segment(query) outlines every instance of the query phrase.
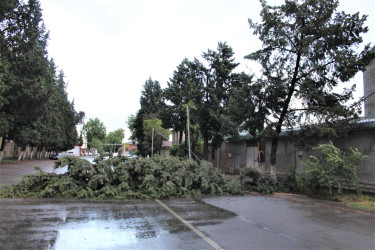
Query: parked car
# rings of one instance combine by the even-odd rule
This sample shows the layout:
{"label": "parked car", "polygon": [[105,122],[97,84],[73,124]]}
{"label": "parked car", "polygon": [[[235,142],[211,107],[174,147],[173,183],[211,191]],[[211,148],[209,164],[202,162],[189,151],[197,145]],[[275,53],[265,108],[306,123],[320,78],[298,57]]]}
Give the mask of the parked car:
{"label": "parked car", "polygon": [[138,159],[138,156],[136,155],[126,155],[127,158],[134,159]]}
{"label": "parked car", "polygon": [[51,160],[56,160],[61,157],[61,153],[53,153],[50,157]]}

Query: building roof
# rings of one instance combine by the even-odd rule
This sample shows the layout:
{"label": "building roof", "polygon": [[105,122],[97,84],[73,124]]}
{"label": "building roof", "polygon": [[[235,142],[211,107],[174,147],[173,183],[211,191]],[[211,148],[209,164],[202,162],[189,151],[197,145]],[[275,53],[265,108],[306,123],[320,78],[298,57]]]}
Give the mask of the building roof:
{"label": "building roof", "polygon": [[[375,116],[368,116],[366,117],[362,117],[358,119],[351,122],[351,126],[350,131],[359,130],[375,129]],[[228,137],[226,141],[233,141],[252,140],[257,138],[245,132],[240,132],[239,134],[231,137]],[[296,135],[298,134],[302,131],[301,127],[297,127],[290,129],[282,130],[280,134],[281,137],[291,135]],[[314,126],[317,127],[317,125]]]}
{"label": "building roof", "polygon": [[371,129],[375,129],[375,116],[368,116],[370,117],[365,117],[361,118],[354,123],[353,122],[351,130],[362,130]]}
{"label": "building roof", "polygon": [[248,140],[255,139],[255,137],[249,134],[245,134],[241,133],[240,134],[230,137],[227,138],[226,141],[237,141]]}

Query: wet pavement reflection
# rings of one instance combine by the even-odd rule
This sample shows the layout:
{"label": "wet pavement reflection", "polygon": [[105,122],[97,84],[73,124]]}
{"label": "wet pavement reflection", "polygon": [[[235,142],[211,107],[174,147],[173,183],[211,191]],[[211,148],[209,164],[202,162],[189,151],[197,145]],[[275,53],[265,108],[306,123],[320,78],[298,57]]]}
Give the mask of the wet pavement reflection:
{"label": "wet pavement reflection", "polygon": [[[0,199],[0,249],[201,249],[212,249],[205,240],[159,203],[152,200],[102,200],[36,199]],[[340,207],[337,203],[312,199],[302,196],[288,194],[281,196],[271,196],[253,195],[205,198],[201,200],[185,199],[171,199],[161,201],[171,210],[221,247],[225,249],[356,249],[375,249],[375,212],[361,211]],[[19,163],[0,164],[0,184],[11,184],[23,174],[34,172],[33,166],[38,164],[44,171],[53,172],[53,161],[45,160],[43,161],[27,161]],[[57,173],[63,173],[67,168],[59,168]]]}
{"label": "wet pavement reflection", "polygon": [[[0,249],[212,249],[207,242],[173,215],[157,202],[152,200],[126,200],[122,201],[110,200],[105,201],[52,199],[1,199],[0,204]],[[334,249],[374,249],[375,225],[374,213],[351,210],[337,206],[332,202],[315,200],[305,197],[296,197],[293,201],[280,197],[249,195],[240,197],[214,197],[201,200],[183,199],[171,199],[162,201],[167,207],[224,249],[319,249],[323,248]]]}
{"label": "wet pavement reflection", "polygon": [[[50,248],[59,249],[110,249],[114,248],[139,249],[183,249],[187,248],[206,249],[210,246],[154,201],[88,201],[66,200],[14,200],[6,199],[0,201],[1,208],[0,215],[0,244],[2,249],[28,249],[33,248],[46,249]],[[193,223],[197,225],[212,225],[217,224],[221,221],[236,215],[223,209],[216,209],[210,205],[189,200],[177,200],[175,207],[186,207]]]}

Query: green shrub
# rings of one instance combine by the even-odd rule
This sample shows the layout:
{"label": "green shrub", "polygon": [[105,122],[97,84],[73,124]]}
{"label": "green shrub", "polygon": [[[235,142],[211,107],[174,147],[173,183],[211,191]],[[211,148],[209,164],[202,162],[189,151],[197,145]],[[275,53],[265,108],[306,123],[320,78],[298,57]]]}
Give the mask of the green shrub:
{"label": "green shrub", "polygon": [[362,160],[367,160],[368,156],[362,154],[356,149],[354,150],[350,147],[350,153],[347,153],[334,146],[331,140],[329,143],[320,145],[314,149],[320,156],[320,158],[314,156],[310,156],[307,161],[302,163],[307,167],[305,172],[301,174],[298,178],[301,186],[305,186],[305,188],[313,192],[317,193],[320,188],[328,188],[331,195],[335,185],[338,189],[338,193],[342,193],[345,188],[342,184],[343,182],[355,186],[358,193],[360,193],[360,188],[357,174],[360,168]]}
{"label": "green shrub", "polygon": [[264,177],[263,178],[261,174],[258,170],[251,168],[246,168],[241,171],[240,175],[240,179],[241,185],[245,190],[255,191],[260,193],[271,194],[278,190],[278,182],[277,182],[271,178]]}
{"label": "green shrub", "polygon": [[180,157],[186,157],[187,153],[185,148],[185,144],[181,144],[175,143],[170,147],[169,151],[171,156]]}
{"label": "green shrub", "polygon": [[257,170],[253,168],[244,168],[240,173],[240,179],[241,183],[245,188],[248,187],[257,185],[257,182],[262,178],[261,173]]}
{"label": "green shrub", "polygon": [[243,191],[242,186],[240,181],[236,180],[231,180],[224,185],[223,190],[224,193],[235,194],[243,194]]}

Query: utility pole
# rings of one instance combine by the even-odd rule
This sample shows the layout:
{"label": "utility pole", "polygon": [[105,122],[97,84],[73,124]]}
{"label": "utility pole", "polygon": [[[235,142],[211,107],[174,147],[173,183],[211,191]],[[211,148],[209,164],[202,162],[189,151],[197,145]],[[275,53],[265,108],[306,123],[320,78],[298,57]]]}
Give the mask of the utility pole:
{"label": "utility pole", "polygon": [[153,156],[153,147],[154,133],[154,126],[152,129],[152,141],[151,154],[151,159]]}
{"label": "utility pole", "polygon": [[189,159],[190,161],[191,159],[191,153],[190,138],[190,121],[189,112],[189,108],[187,104],[187,129],[188,143]]}

